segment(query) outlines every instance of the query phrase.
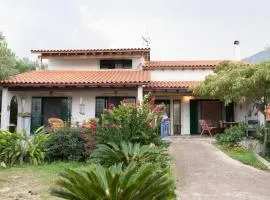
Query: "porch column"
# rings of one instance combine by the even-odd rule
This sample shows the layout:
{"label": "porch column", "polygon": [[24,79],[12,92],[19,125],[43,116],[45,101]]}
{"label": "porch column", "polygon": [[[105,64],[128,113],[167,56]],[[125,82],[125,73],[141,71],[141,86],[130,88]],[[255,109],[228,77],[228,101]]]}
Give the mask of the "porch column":
{"label": "porch column", "polygon": [[1,114],[1,130],[7,130],[9,129],[10,119],[10,105],[11,95],[9,91],[8,92],[8,88],[3,88],[2,91],[2,97]]}
{"label": "porch column", "polygon": [[182,111],[182,120],[181,125],[182,123],[181,134],[184,135],[190,135],[190,97],[188,96],[184,96],[182,100],[182,107],[181,105]]}
{"label": "porch column", "polygon": [[137,103],[141,103],[143,99],[143,86],[138,86],[137,93]]}
{"label": "porch column", "polygon": [[170,135],[174,135],[174,110],[173,105],[174,107],[173,103],[173,99],[170,99]]}

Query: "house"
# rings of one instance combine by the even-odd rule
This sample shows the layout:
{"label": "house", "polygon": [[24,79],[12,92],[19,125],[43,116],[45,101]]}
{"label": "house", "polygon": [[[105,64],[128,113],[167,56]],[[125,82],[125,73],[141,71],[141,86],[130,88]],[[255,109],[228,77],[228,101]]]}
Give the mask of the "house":
{"label": "house", "polygon": [[222,61],[217,60],[201,61],[152,61],[150,58],[150,48],[131,48],[127,49],[86,49],[64,50],[32,50],[31,52],[38,55],[41,63],[46,59],[48,62],[48,69],[46,70],[29,72],[17,75],[0,82],[2,89],[1,130],[7,130],[10,126],[11,122],[10,113],[11,108],[10,104],[11,100],[16,101],[18,105],[16,122],[18,131],[24,130],[28,133],[32,132],[41,125],[48,125],[48,118],[53,117],[57,117],[69,122],[73,125],[79,124],[91,118],[100,116],[104,108],[108,107],[110,103],[118,104],[122,99],[126,99],[130,102],[141,102],[144,94],[151,92],[156,99],[156,103],[165,103],[167,115],[171,118],[171,135],[195,134],[199,132],[198,119],[205,119],[211,120],[218,125],[219,120],[234,121],[239,121],[244,120],[247,115],[247,109],[244,105],[232,104],[226,107],[218,100],[207,99],[193,96],[189,89],[204,80],[205,76],[212,73],[216,65]]}

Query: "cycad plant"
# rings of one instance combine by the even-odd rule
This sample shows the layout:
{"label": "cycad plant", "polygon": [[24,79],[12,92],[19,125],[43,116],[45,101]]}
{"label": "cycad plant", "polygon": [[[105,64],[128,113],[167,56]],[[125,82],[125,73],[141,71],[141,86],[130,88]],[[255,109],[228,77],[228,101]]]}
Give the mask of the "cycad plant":
{"label": "cycad plant", "polygon": [[123,141],[119,144],[111,142],[104,144],[98,144],[95,148],[90,157],[90,160],[93,161],[93,160],[97,161],[104,166],[109,167],[115,164],[121,163],[125,166],[129,165],[130,163],[135,162],[139,165],[149,162],[154,163],[162,168],[166,168],[169,164],[169,157],[166,148],[158,146],[153,145],[141,145],[138,143],[134,143]]}
{"label": "cycad plant", "polygon": [[89,170],[80,172],[69,169],[60,174],[61,179],[57,181],[58,189],[53,189],[51,193],[55,196],[65,199],[74,200],[154,200],[164,200],[175,199],[173,190],[174,186],[174,182],[169,176],[166,170],[157,170],[156,165],[146,164],[142,165],[139,167],[132,163],[127,168],[123,168],[122,164],[115,165],[109,168],[105,168],[100,165],[90,167]]}

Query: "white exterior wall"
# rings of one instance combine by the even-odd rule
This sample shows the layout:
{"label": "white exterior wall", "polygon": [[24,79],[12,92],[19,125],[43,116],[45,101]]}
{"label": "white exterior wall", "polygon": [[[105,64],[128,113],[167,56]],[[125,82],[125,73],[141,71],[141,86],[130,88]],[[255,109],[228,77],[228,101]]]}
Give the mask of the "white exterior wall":
{"label": "white exterior wall", "polygon": [[[48,70],[86,70],[84,71],[93,70],[99,70],[100,68],[100,60],[98,59],[49,59],[48,62]],[[132,68],[135,69],[140,68],[143,62],[144,62],[144,58],[142,57],[140,58],[132,58]]]}
{"label": "white exterior wall", "polygon": [[[107,89],[103,89],[99,90],[95,89],[89,90],[81,90],[59,91],[53,91],[51,95],[49,90],[45,91],[36,92],[38,91],[16,92],[12,92],[17,96],[18,102],[18,113],[22,113],[22,104],[21,102],[23,98],[25,100],[24,109],[24,113],[28,112],[31,113],[32,97],[72,97],[71,118],[71,122],[73,123],[77,122],[81,123],[85,120],[88,120],[95,117],[95,100],[97,96],[132,96],[137,98],[138,92],[137,88],[132,89],[122,90]],[[30,134],[31,124],[31,117],[23,118],[18,116],[17,130],[23,130],[23,126],[26,132]],[[85,114],[83,115],[79,113],[79,106],[81,97],[85,106]]]}
{"label": "white exterior wall", "polygon": [[190,97],[188,96],[183,96],[181,102],[181,135],[190,135]]}
{"label": "white exterior wall", "polygon": [[207,75],[213,73],[213,70],[207,69],[205,70],[152,70],[151,73],[151,81],[203,81]]}

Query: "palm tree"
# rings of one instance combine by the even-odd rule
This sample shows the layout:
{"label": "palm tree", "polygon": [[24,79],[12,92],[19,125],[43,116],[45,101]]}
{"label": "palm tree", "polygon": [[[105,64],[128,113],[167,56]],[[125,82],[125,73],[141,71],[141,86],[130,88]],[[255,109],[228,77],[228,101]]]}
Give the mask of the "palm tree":
{"label": "palm tree", "polygon": [[68,169],[63,173],[60,173],[61,179],[57,181],[58,189],[53,189],[51,192],[52,195],[65,199],[74,200],[145,200],[164,200],[175,199],[174,190],[174,183],[165,170],[158,170],[154,165],[148,164],[143,165],[138,168],[134,163],[123,169],[123,165],[119,164],[109,168],[105,168],[100,165],[92,166],[86,171],[79,172],[74,170]]}

